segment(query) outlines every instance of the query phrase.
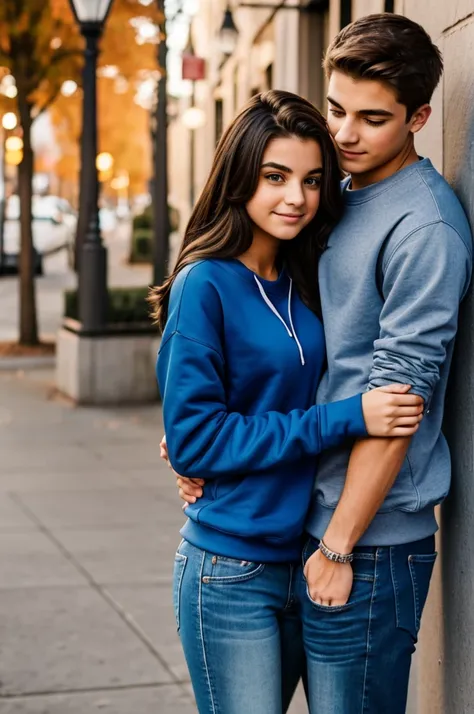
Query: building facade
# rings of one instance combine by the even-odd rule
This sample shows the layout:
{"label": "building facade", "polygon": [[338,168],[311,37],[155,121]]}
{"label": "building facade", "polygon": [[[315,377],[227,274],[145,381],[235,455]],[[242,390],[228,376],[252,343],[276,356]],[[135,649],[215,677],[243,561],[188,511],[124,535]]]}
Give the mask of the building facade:
{"label": "building facade", "polygon": [[[207,78],[196,83],[195,104],[203,110],[206,123],[194,131],[193,138],[177,117],[170,128],[170,183],[172,200],[181,210],[183,228],[190,211],[190,185],[192,181],[195,196],[202,186],[209,168],[216,142],[225,126],[253,93],[269,88],[286,89],[301,94],[323,109],[325,88],[321,59],[324,48],[341,27],[353,20],[373,12],[392,11],[406,15],[424,26],[443,53],[445,64],[443,79],[433,98],[433,113],[427,126],[417,137],[418,153],[429,156],[455,189],[474,228],[474,0],[392,0],[345,0],[313,1],[312,12],[303,12],[287,7],[297,0],[268,0],[268,8],[231,7],[238,33],[237,45],[231,55],[224,55],[219,48],[218,35],[226,7],[225,0],[203,0],[191,25],[195,52],[207,59]],[[447,403],[446,432],[451,445],[453,465],[453,486],[449,497],[439,512],[440,530],[437,537],[439,555],[425,612],[412,674],[409,714],[467,714],[474,711],[474,609],[471,602],[474,586],[474,307],[471,292],[461,309],[460,326]],[[194,144],[194,162],[190,161],[189,148]],[[190,101],[185,99],[179,102],[181,112]]]}

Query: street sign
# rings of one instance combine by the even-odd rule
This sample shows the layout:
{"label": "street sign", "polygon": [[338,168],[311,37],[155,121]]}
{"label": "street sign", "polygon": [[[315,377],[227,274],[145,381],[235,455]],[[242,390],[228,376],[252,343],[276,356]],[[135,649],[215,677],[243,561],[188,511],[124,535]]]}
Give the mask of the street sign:
{"label": "street sign", "polygon": [[205,59],[191,54],[183,54],[182,59],[182,79],[194,81],[205,79]]}

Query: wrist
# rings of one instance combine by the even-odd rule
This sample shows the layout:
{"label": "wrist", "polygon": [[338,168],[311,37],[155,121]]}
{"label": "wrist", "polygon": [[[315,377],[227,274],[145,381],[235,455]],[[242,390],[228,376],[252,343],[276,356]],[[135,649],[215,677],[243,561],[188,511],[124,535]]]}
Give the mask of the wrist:
{"label": "wrist", "polygon": [[333,563],[342,564],[349,564],[353,561],[353,557],[354,557],[352,552],[347,553],[343,553],[335,551],[328,547],[324,540],[322,539],[319,544],[319,550],[322,556]]}
{"label": "wrist", "polygon": [[328,530],[320,541],[323,541],[327,548],[342,555],[344,555],[352,553],[355,543],[346,535],[331,534]]}

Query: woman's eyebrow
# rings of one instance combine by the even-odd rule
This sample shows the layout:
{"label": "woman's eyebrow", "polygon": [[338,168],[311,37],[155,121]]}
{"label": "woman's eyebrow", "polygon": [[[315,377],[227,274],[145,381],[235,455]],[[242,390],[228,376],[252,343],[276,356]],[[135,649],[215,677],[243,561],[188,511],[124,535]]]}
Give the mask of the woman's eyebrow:
{"label": "woman's eyebrow", "polygon": [[293,173],[292,169],[283,165],[273,162],[268,162],[264,164],[263,164],[261,168],[265,168],[269,167],[270,168],[274,168],[278,170],[280,170],[287,173]]}
{"label": "woman's eyebrow", "polygon": [[[267,162],[261,166],[262,169],[267,168],[273,168],[290,174],[294,172],[292,169],[281,164],[274,162]],[[319,173],[322,173],[322,167],[317,167],[307,172],[307,175]]]}

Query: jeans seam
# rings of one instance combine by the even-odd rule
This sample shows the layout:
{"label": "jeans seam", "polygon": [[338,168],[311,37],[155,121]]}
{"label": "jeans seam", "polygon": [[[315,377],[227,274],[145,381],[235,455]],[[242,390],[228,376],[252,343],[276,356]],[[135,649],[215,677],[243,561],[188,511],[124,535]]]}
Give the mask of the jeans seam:
{"label": "jeans seam", "polygon": [[181,590],[184,573],[187,563],[188,557],[177,552],[174,559],[179,559],[182,565],[179,575],[177,586],[176,610],[176,614],[177,628],[179,632],[180,626],[181,597]]}
{"label": "jeans seam", "polygon": [[413,594],[414,594],[414,615],[415,627],[417,633],[420,626],[420,616],[419,618],[420,608],[419,595],[415,572],[414,569],[411,556],[408,556],[408,563]]}
{"label": "jeans seam", "polygon": [[199,594],[199,598],[198,607],[199,613],[200,635],[204,666],[205,670],[212,710],[212,714],[218,714],[215,705],[211,681],[207,660],[205,644],[202,611],[202,595],[203,575],[206,553],[203,552],[200,571]]}
{"label": "jeans seam", "polygon": [[285,610],[289,608],[292,604],[293,600],[292,592],[293,586],[293,571],[294,573],[293,565],[290,564],[289,567],[290,572],[289,573],[289,582],[287,595],[287,599],[285,605],[283,609]]}
{"label": "jeans seam", "polygon": [[367,699],[367,682],[368,676],[369,656],[371,649],[371,636],[372,614],[372,610],[376,592],[376,585],[378,576],[377,571],[378,559],[376,554],[375,563],[372,593],[370,602],[367,635],[366,648],[366,657],[364,673],[363,690],[361,714],[363,714],[366,709]]}
{"label": "jeans seam", "polygon": [[391,577],[394,594],[395,611],[396,623],[396,627],[399,628],[400,626],[399,597],[398,590],[398,585],[395,574],[395,568],[393,560],[393,547],[389,548],[390,565]]}

